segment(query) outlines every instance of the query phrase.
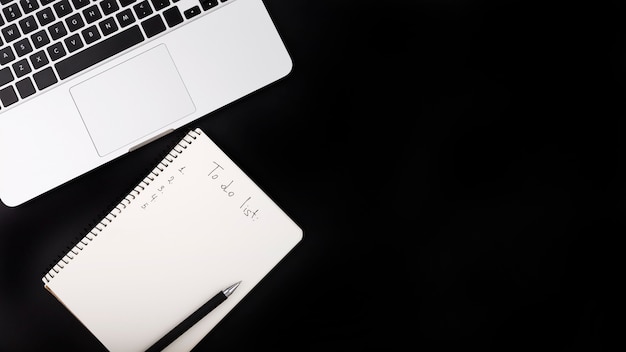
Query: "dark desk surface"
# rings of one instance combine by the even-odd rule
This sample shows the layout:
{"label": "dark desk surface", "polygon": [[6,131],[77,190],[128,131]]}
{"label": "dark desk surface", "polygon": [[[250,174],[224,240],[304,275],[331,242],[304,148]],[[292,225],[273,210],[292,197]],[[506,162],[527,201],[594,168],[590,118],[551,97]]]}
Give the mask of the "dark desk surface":
{"label": "dark desk surface", "polygon": [[[623,338],[626,295],[621,283],[624,277],[624,145],[620,137],[624,132],[626,52],[626,7],[616,0],[603,5],[552,5],[514,1],[266,1],[267,5],[293,57],[295,68],[288,77],[190,125],[201,127],[306,230],[302,244],[202,341],[197,351],[220,351],[449,350],[456,348],[501,351],[553,350],[626,351]],[[180,136],[175,133],[19,207],[0,207],[0,351],[98,351],[102,346],[43,287],[40,279],[47,265],[79,234],[143,175],[166,146]]]}

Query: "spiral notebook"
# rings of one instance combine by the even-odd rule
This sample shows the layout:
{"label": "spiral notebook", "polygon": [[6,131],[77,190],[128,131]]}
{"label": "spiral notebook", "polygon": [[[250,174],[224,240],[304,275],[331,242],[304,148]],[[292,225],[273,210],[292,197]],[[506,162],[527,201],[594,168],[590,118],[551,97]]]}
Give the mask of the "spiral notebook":
{"label": "spiral notebook", "polygon": [[241,284],[229,298],[169,346],[166,351],[189,351],[264,277],[281,261],[302,238],[303,233],[300,227],[272,200],[199,128],[189,132],[145,178],[62,258],[42,279],[46,288],[110,351],[144,351],[224,287],[241,280]]}

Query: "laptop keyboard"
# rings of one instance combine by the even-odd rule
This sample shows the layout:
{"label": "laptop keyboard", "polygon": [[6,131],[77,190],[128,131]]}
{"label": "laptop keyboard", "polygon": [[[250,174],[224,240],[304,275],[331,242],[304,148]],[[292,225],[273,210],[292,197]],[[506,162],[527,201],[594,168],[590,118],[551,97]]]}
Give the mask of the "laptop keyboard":
{"label": "laptop keyboard", "polygon": [[0,113],[8,107],[23,99],[33,96],[121,52],[160,34],[173,29],[188,20],[206,11],[212,10],[228,0],[0,0]]}

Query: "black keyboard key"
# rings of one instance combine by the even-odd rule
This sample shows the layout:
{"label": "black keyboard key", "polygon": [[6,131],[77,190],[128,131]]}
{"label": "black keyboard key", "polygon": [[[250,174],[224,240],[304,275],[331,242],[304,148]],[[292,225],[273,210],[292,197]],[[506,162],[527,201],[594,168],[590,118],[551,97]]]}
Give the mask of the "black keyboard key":
{"label": "black keyboard key", "polygon": [[36,16],[39,21],[40,25],[43,26],[50,24],[55,18],[54,14],[51,7],[46,7],[36,13]]}
{"label": "black keyboard key", "polygon": [[18,4],[17,3],[13,3],[2,10],[7,21],[8,22],[10,22],[17,19],[22,16],[22,14]]}
{"label": "black keyboard key", "polygon": [[120,0],[120,5],[124,7],[129,5],[135,2],[137,0]]}
{"label": "black keyboard key", "polygon": [[41,5],[44,6],[45,6],[57,0],[40,0]]}
{"label": "black keyboard key", "polygon": [[31,35],[31,39],[33,43],[34,47],[38,49],[50,43],[50,40],[48,35],[46,31],[45,30],[41,30]]}
{"label": "black keyboard key", "polygon": [[109,17],[99,23],[100,29],[105,37],[115,32],[118,28],[116,23],[113,17]]}
{"label": "black keyboard key", "polygon": [[63,37],[67,34],[67,31],[63,22],[59,21],[49,27],[48,30],[52,39],[57,40]]}
{"label": "black keyboard key", "polygon": [[153,6],[155,11],[160,11],[160,10],[165,8],[170,5],[170,1],[168,0],[151,0]]}
{"label": "black keyboard key", "polygon": [[99,43],[61,61],[54,65],[61,80],[65,79],[125,50],[145,40],[138,25],[135,25],[126,30],[106,39]]}
{"label": "black keyboard key", "polygon": [[162,32],[166,29],[165,25],[159,14],[158,14],[146,20],[141,23],[144,30],[148,38],[152,37]]}
{"label": "black keyboard key", "polygon": [[16,83],[15,85],[21,98],[23,99],[35,93],[36,91],[32,82],[30,78],[27,77],[17,82]]}
{"label": "black keyboard key", "polygon": [[38,4],[37,0],[20,0],[20,3],[23,10],[25,14],[27,14],[34,11],[39,8],[39,4]]}
{"label": "black keyboard key", "polygon": [[102,18],[102,15],[97,5],[93,5],[83,10],[83,16],[85,17],[85,21],[89,24],[90,24]]}
{"label": "black keyboard key", "polygon": [[19,78],[31,72],[32,71],[29,63],[27,59],[25,58],[16,62],[12,65],[14,71],[17,78]]}
{"label": "black keyboard key", "polygon": [[133,6],[133,8],[138,19],[141,19],[146,17],[151,14],[152,14],[152,10],[147,0],[145,0]]}
{"label": "black keyboard key", "polygon": [[184,14],[185,18],[189,19],[196,16],[200,14],[200,9],[198,6],[194,6],[194,7],[184,11]]}
{"label": "black keyboard key", "polygon": [[0,4],[5,5],[14,0],[0,0]]}
{"label": "black keyboard key", "polygon": [[38,89],[42,90],[54,84],[58,81],[54,72],[51,67],[48,67],[43,70],[33,74],[33,78]]}
{"label": "black keyboard key", "polygon": [[101,36],[96,26],[94,25],[85,29],[81,32],[84,40],[86,44],[90,44],[96,41],[101,38]]}
{"label": "black keyboard key", "polygon": [[33,49],[28,39],[29,38],[25,38],[16,42],[15,41],[14,48],[16,53],[18,57],[21,57],[33,51]]}
{"label": "black keyboard key", "polygon": [[200,0],[200,4],[201,4],[203,10],[205,10],[205,11],[218,5],[218,4],[217,0]]}
{"label": "black keyboard key", "polygon": [[61,42],[58,42],[48,47],[47,50],[51,60],[55,61],[61,58],[66,55],[66,52]]}
{"label": "black keyboard key", "polygon": [[174,27],[174,26],[183,22],[183,18],[177,6],[168,9],[163,12],[163,15],[169,27]]}
{"label": "black keyboard key", "polygon": [[14,78],[10,68],[6,67],[7,68],[0,69],[0,87],[1,87],[14,80]]}
{"label": "black keyboard key", "polygon": [[70,32],[73,32],[81,28],[85,25],[83,20],[79,13],[77,13],[72,15],[66,19],[66,25]]}
{"label": "black keyboard key", "polygon": [[5,27],[0,30],[6,42],[8,43],[17,39],[21,37],[21,36],[20,32],[16,24],[12,24],[10,25]]}
{"label": "black keyboard key", "polygon": [[19,21],[19,24],[24,34],[27,34],[37,29],[38,25],[33,15],[31,15],[24,18]]}
{"label": "black keyboard key", "polygon": [[121,27],[123,28],[135,22],[135,18],[131,10],[130,9],[126,9],[116,14],[116,17]]}
{"label": "black keyboard key", "polygon": [[116,1],[117,0],[104,0],[100,2],[101,9],[104,14],[105,15],[109,15],[119,9],[119,7]]}
{"label": "black keyboard key", "polygon": [[47,57],[44,51],[42,50],[40,51],[35,53],[30,56],[30,60],[33,67],[33,69],[37,70],[45,65],[49,62]]}
{"label": "black keyboard key", "polygon": [[15,103],[19,100],[12,86],[7,87],[0,90],[0,100],[5,107],[6,107]]}
{"label": "black keyboard key", "polygon": [[64,40],[66,46],[69,53],[71,53],[83,47],[84,46],[83,42],[80,37],[79,34],[75,34],[68,37]]}
{"label": "black keyboard key", "polygon": [[72,8],[68,0],[61,0],[53,5],[53,7],[55,11],[58,18],[61,18],[71,13],[72,12]]}
{"label": "black keyboard key", "polygon": [[15,59],[15,57],[12,48],[9,46],[5,47],[0,49],[0,64],[4,65],[9,63]]}
{"label": "black keyboard key", "polygon": [[78,10],[79,9],[88,5],[89,5],[89,0],[72,0],[72,2],[74,6],[74,8]]}

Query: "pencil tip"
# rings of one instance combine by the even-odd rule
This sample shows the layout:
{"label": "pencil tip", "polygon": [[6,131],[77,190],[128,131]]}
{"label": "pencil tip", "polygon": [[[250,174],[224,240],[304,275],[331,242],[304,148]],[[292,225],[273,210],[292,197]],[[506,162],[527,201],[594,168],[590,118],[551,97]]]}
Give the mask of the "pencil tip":
{"label": "pencil tip", "polygon": [[238,282],[225,289],[222,291],[225,296],[227,297],[231,295],[240,284],[243,281],[238,281]]}

